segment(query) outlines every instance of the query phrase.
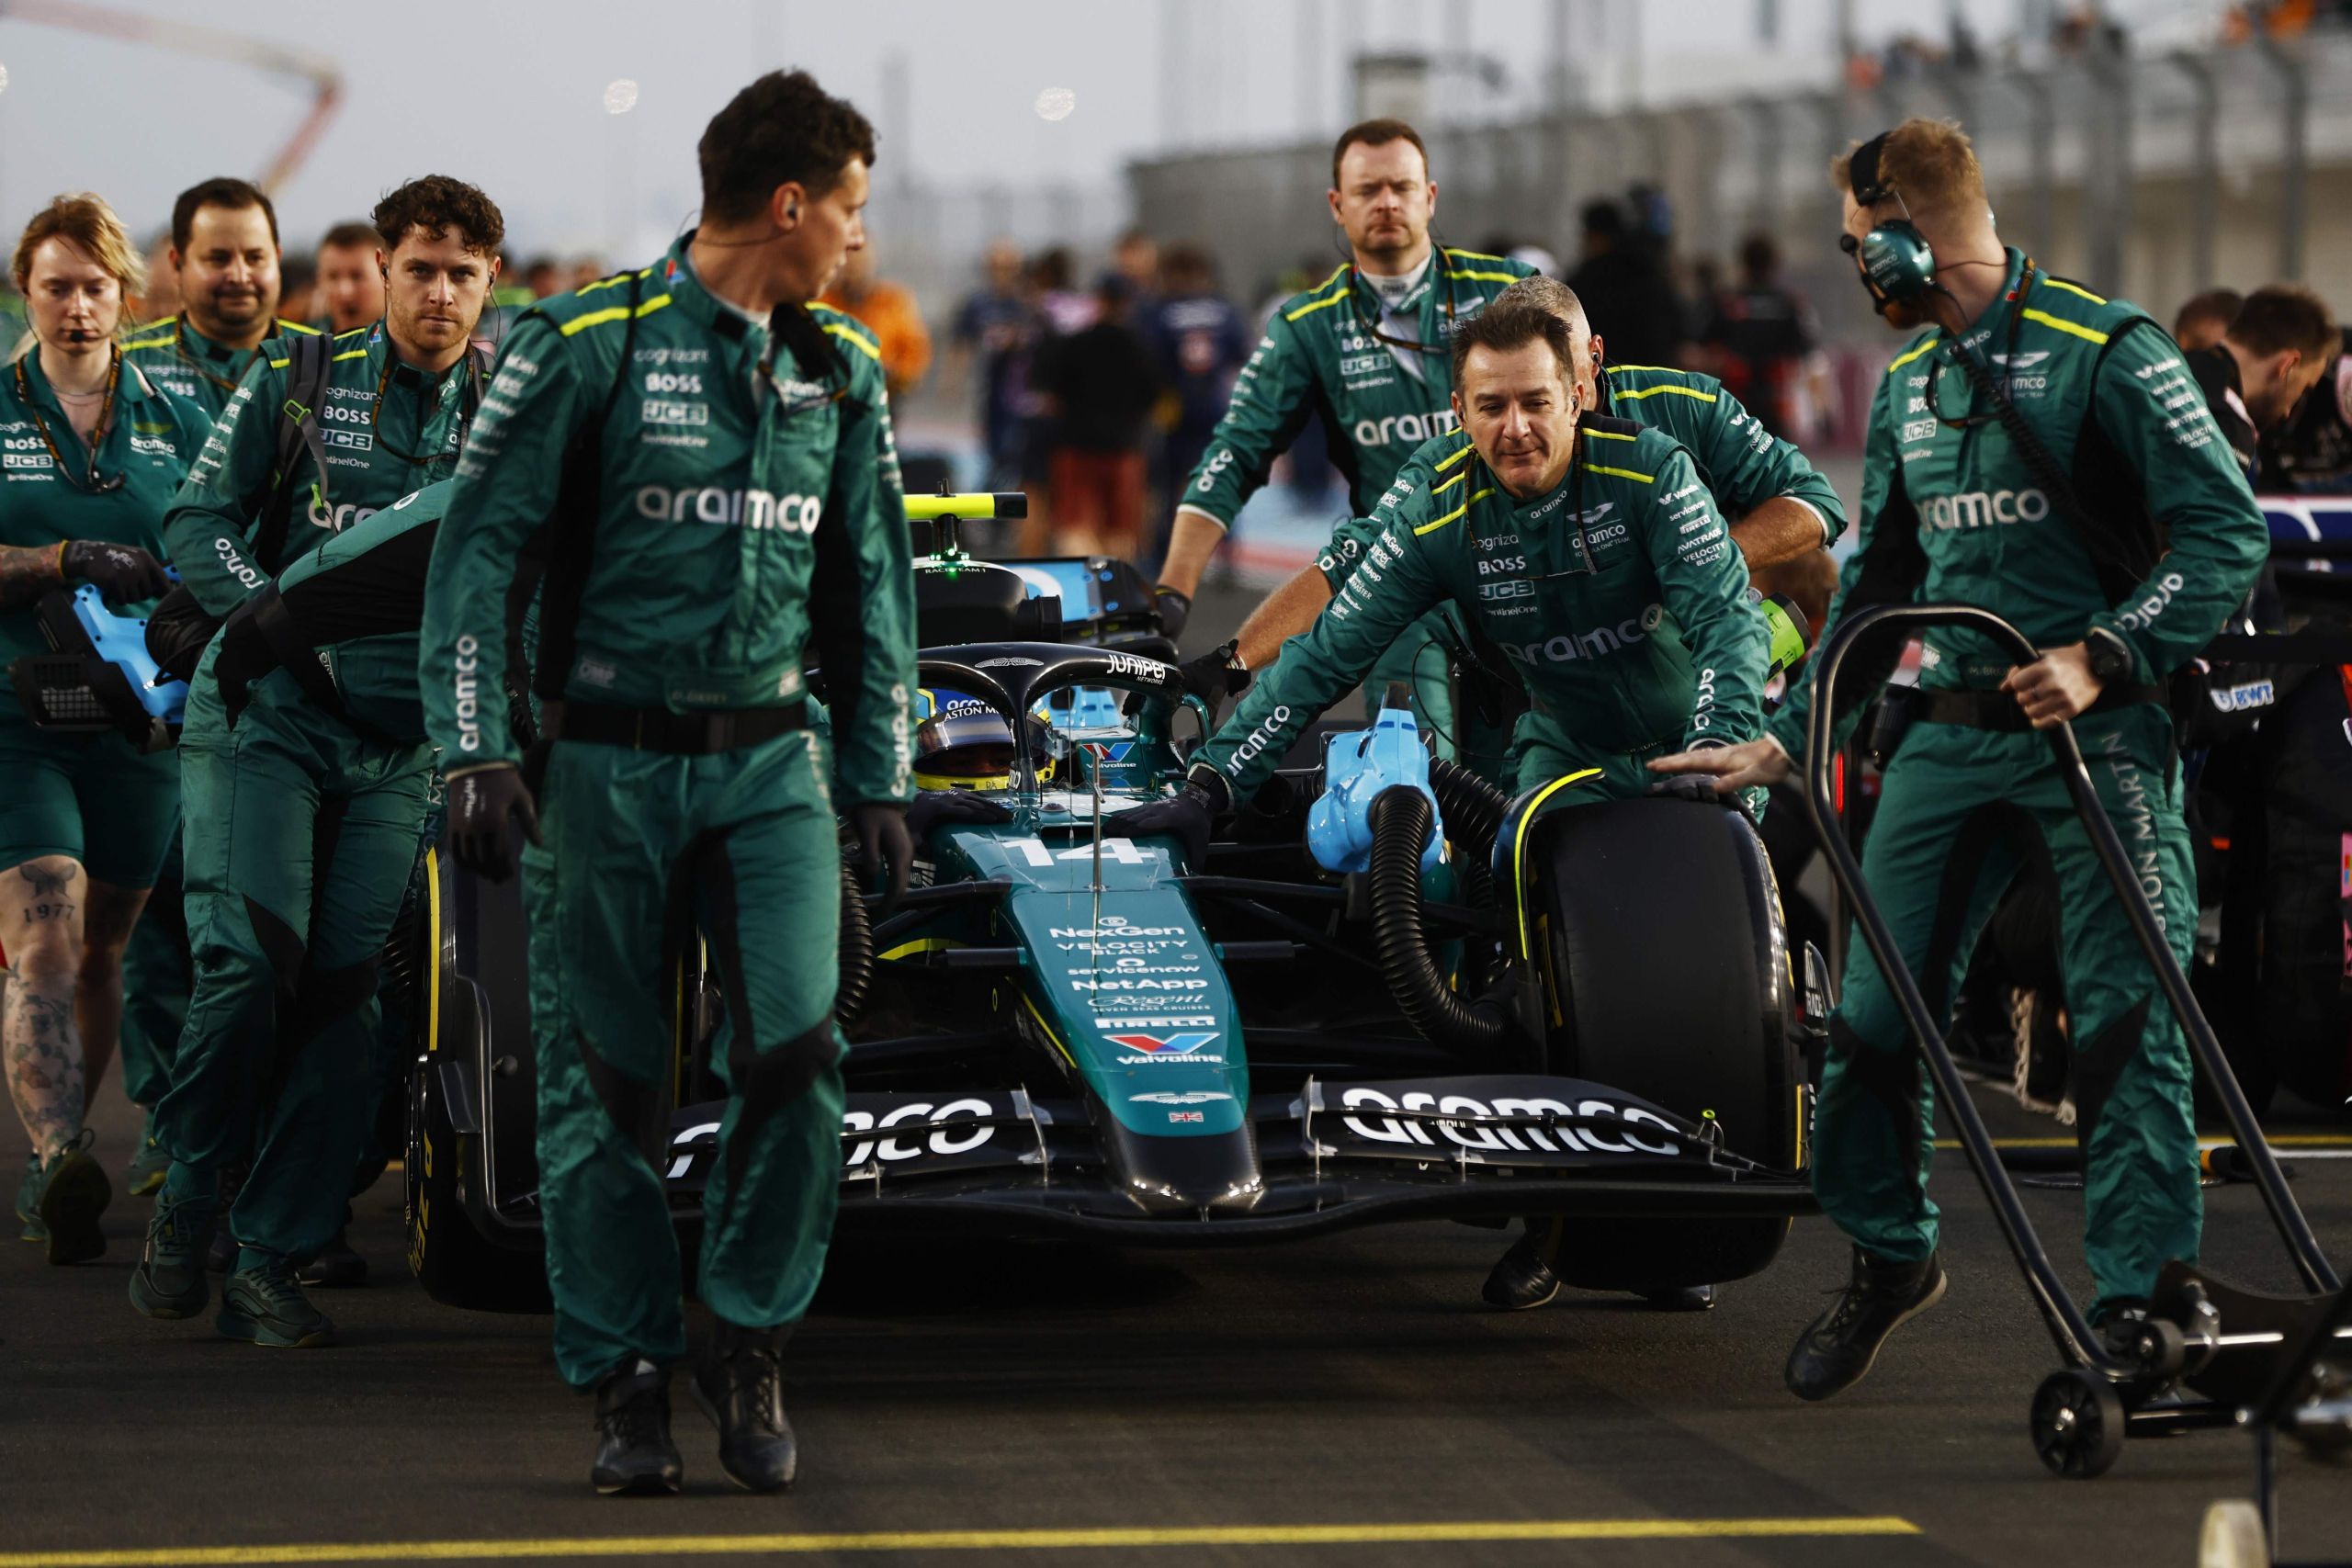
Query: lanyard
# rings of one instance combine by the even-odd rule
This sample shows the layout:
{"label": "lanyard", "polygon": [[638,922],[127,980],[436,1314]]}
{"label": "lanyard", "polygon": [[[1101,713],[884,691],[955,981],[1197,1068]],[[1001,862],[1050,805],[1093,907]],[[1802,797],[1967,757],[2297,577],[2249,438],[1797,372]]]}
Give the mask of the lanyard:
{"label": "lanyard", "polygon": [[[387,344],[385,363],[371,404],[369,418],[371,438],[374,443],[412,466],[430,468],[432,465],[451,460],[458,456],[458,448],[448,448],[435,454],[418,456],[389,442],[380,433],[380,410],[390,380],[399,364],[397,353]],[[441,400],[447,401],[448,385],[446,380],[441,383]],[[466,366],[469,378],[473,374],[469,360],[460,360]],[[421,429],[430,427],[430,417],[421,423]]]}
{"label": "lanyard", "polygon": [[[93,494],[107,493],[119,489],[127,482],[125,474],[102,480],[97,472],[98,452],[112,424],[123,360],[119,350],[110,351],[110,366],[99,415],[89,438],[89,458],[85,479],[76,482],[76,487]],[[20,358],[14,367],[17,393],[29,412],[56,468],[71,480],[72,471],[31,392],[24,361]]]}
{"label": "lanyard", "polygon": [[240,378],[224,378],[210,372],[198,358],[189,351],[186,342],[187,330],[186,318],[184,314],[175,321],[173,343],[175,355],[184,365],[227,395],[233,395],[240,385]]}
{"label": "lanyard", "polygon": [[[2007,399],[2015,372],[2016,353],[2026,298],[2034,283],[2035,264],[2030,256],[2024,259],[2018,286],[2009,298],[2011,307],[2006,335],[2007,351],[2002,357],[2001,397]],[[1996,420],[1996,412],[1966,412],[1954,419],[1941,414],[1938,381],[1947,358],[1939,353],[1930,360],[1929,381],[1926,393],[1929,412],[1944,428],[1966,429]],[[1970,352],[1958,335],[1949,338],[1954,355]],[[1975,389],[1971,388],[1970,405],[1973,410]]]}

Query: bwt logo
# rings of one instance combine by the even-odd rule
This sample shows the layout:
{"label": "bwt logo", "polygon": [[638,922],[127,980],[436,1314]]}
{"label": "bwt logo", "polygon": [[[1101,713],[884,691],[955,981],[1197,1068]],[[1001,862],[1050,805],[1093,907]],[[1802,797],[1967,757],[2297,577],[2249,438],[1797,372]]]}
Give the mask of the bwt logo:
{"label": "bwt logo", "polygon": [[639,515],[655,521],[681,522],[691,521],[708,525],[742,526],[757,531],[775,529],[811,535],[821,519],[822,497],[796,494],[778,496],[758,490],[730,490],[718,487],[690,487],[673,490],[650,485],[640,488],[634,498]]}
{"label": "bwt logo", "polygon": [[1375,421],[1368,417],[1359,421],[1352,428],[1352,438],[1358,446],[1384,446],[1401,443],[1416,445],[1452,431],[1456,427],[1456,419],[1451,409],[1385,416]]}
{"label": "bwt logo", "polygon": [[1969,492],[1928,498],[1922,510],[1923,519],[1929,526],[1949,530],[1983,527],[1992,525],[2040,522],[2049,516],[2050,503],[2046,493],[2037,489]]}

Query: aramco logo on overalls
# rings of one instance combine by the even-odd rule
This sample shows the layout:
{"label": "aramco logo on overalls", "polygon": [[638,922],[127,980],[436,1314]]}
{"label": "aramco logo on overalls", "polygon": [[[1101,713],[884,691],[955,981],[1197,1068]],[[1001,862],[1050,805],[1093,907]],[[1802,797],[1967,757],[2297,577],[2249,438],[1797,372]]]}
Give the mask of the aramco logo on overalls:
{"label": "aramco logo on overalls", "polygon": [[746,527],[757,531],[775,529],[812,535],[821,516],[823,497],[797,494],[775,495],[762,490],[730,489],[717,486],[672,488],[648,484],[636,491],[635,507],[639,515],[652,521],[686,522]]}

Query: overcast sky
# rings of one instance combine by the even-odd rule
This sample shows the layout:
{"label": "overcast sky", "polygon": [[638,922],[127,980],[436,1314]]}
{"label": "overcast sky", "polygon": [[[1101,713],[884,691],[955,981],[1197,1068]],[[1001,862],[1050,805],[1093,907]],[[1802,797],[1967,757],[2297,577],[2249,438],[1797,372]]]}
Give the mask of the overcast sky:
{"label": "overcast sky", "polygon": [[[332,62],[344,80],[343,108],[279,201],[289,245],[368,207],[379,192],[414,173],[447,172],[481,184],[506,212],[513,250],[644,250],[685,223],[695,203],[694,145],[704,123],[744,81],[771,65],[801,64],[869,111],[886,137],[878,175],[967,192],[983,186],[1114,185],[1125,162],[1179,142],[1231,145],[1329,136],[1345,121],[1348,61],[1365,49],[1463,47],[1500,65],[1490,114],[1534,101],[1550,61],[1549,0],[672,0],[663,6],[593,0],[396,0],[363,6],[303,0],[110,0],[119,11],[202,24]],[[64,0],[0,0],[0,231],[12,235],[31,209],[62,188],[96,188],[144,235],[163,226],[175,191],[214,173],[257,174],[304,117],[309,88],[280,72],[43,25],[9,10],[87,11]],[[1571,39],[1598,91],[1611,97],[1632,82],[1655,96],[1821,79],[1836,7],[1827,0],[1572,0]],[[1860,0],[1857,16],[1865,37],[1940,27],[1946,0]],[[2219,8],[2195,0],[2122,0],[2109,8],[2181,25]],[[1962,0],[1984,38],[2013,27],[2021,0]],[[616,116],[603,107],[609,83],[635,81],[636,107]],[[1038,95],[1057,87],[1074,96],[1066,118],[1040,118]],[[1754,36],[1765,13],[1777,17],[1776,45]]]}

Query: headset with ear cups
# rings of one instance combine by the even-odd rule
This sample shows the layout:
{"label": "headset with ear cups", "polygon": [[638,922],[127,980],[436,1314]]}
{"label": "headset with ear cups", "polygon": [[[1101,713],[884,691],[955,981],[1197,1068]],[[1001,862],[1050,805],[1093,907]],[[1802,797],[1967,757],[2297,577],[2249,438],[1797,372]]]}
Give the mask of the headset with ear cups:
{"label": "headset with ear cups", "polygon": [[1859,146],[1849,159],[1849,184],[1857,205],[1867,209],[1891,197],[1904,207],[1905,217],[1881,221],[1858,242],[1850,233],[1840,237],[1841,250],[1860,257],[1862,281],[1882,315],[1890,305],[1920,299],[1935,287],[1937,263],[1930,243],[1910,218],[1900,192],[1880,181],[1879,164],[1888,133],[1883,132]]}

